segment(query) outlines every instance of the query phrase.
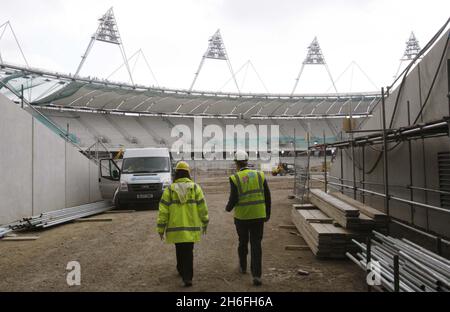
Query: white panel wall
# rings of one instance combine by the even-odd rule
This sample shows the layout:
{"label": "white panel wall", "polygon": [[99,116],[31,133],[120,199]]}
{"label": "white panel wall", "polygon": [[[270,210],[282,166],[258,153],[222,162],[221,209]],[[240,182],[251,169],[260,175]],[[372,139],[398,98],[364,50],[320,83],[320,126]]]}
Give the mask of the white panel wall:
{"label": "white panel wall", "polygon": [[90,196],[89,194],[90,190],[90,186],[89,163],[86,159],[86,157],[71,147],[68,142],[66,145],[66,207],[78,206],[84,204],[89,203]]}
{"label": "white panel wall", "polygon": [[45,212],[84,204],[101,200],[98,182],[98,166],[83,155],[79,151],[25,111],[2,95],[0,95],[0,225],[8,223]]}
{"label": "white panel wall", "polygon": [[60,209],[65,206],[65,142],[48,129],[46,126],[35,120],[34,123],[33,160],[34,164],[33,169],[33,183],[34,187],[33,198],[33,215],[39,214],[46,211],[51,211]]}
{"label": "white panel wall", "polygon": [[89,200],[90,202],[94,202],[102,200],[102,197],[100,192],[99,183],[98,178],[99,180],[99,168],[97,164],[93,162],[89,162],[89,174],[90,184],[89,182],[90,189],[90,193],[89,191],[90,196]]}
{"label": "white panel wall", "polygon": [[32,118],[28,113],[13,105],[0,94],[0,224],[4,221],[8,222],[23,217],[29,216],[32,210],[32,182],[31,178],[32,166]]}

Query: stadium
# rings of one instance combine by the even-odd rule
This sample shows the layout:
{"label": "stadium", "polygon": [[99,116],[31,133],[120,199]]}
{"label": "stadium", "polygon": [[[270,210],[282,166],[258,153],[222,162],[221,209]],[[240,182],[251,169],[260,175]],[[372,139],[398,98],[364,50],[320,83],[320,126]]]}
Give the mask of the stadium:
{"label": "stadium", "polygon": [[[332,287],[311,277],[317,284],[316,291],[339,289],[359,292],[365,288],[365,270],[352,270],[368,262],[365,253],[357,260],[351,240],[364,237],[358,244],[366,243],[368,229],[375,231],[380,245],[387,240],[391,246],[378,252],[389,258],[394,239],[408,238],[428,250],[425,255],[440,265],[437,280],[423,278],[419,271],[424,270],[423,255],[415,251],[403,251],[410,257],[418,256],[420,268],[411,274],[407,269],[401,283],[389,267],[389,277],[375,288],[385,291],[435,291],[434,283],[438,283],[440,292],[450,290],[448,258],[449,253],[450,187],[448,183],[450,62],[448,20],[422,49],[413,33],[409,39],[394,82],[387,88],[362,92],[338,92],[317,37],[308,47],[292,93],[242,93],[231,65],[220,30],[211,36],[190,88],[176,89],[135,84],[125,52],[112,7],[103,15],[75,73],[60,73],[28,66],[11,63],[1,57],[1,36],[0,44],[0,144],[13,148],[2,149],[0,171],[4,177],[0,190],[0,241],[15,238],[10,234],[45,228],[83,218],[124,208],[113,198],[105,198],[105,172],[104,159],[114,159],[120,168],[124,151],[131,149],[169,148],[173,164],[184,158],[193,169],[193,179],[212,193],[210,202],[221,203],[227,199],[218,196],[228,192],[227,178],[234,170],[233,154],[240,148],[248,151],[254,168],[264,171],[273,190],[273,206],[280,206],[277,224],[271,227],[275,234],[267,248],[275,253],[267,264],[273,266],[282,251],[277,249],[277,244],[304,246],[288,253],[300,252],[311,266],[316,265],[332,274],[345,271],[343,279]],[[120,48],[123,55],[123,67],[129,75],[129,83],[82,76],[80,72],[94,45],[98,41]],[[206,60],[227,63],[237,92],[202,91],[194,87]],[[335,92],[302,94],[295,93],[306,67],[325,69]],[[309,236],[316,223],[335,226],[347,241],[330,246]],[[297,281],[284,284],[274,270],[265,278],[274,282],[267,290],[296,291],[309,289]],[[157,284],[141,287],[122,281],[125,290],[172,291],[178,289],[172,284],[166,288]],[[26,290],[25,281],[12,283],[5,271],[0,273],[10,283],[0,281],[0,290]],[[83,230],[92,239],[101,235],[87,222],[67,235],[78,236]],[[364,215],[342,219],[337,200]],[[196,291],[232,289],[225,276],[225,285],[215,287],[206,282]],[[215,132],[214,159],[207,158],[204,148]],[[48,231],[48,240],[58,235],[65,238],[64,228],[77,225],[72,223]],[[325,214],[314,222],[303,216],[301,211],[321,211]],[[116,289],[109,284],[102,288],[90,278],[85,290]],[[347,262],[316,263],[315,258],[347,258]],[[124,229],[137,221],[126,214],[120,227]],[[8,21],[0,27],[0,35],[14,30]],[[270,145],[268,158],[263,159],[258,147]],[[213,234],[214,241],[229,246],[219,234]],[[296,232],[277,234],[287,224]],[[32,277],[35,289],[48,289]],[[340,194],[337,199],[326,201],[335,191]],[[74,243],[81,258],[83,245]],[[200,143],[194,138],[196,131],[202,132]],[[221,262],[219,255],[214,265],[233,266]],[[162,261],[153,259],[159,269],[163,267]],[[0,245],[8,253],[14,248]],[[287,258],[282,264],[289,273]],[[258,135],[252,136],[252,129],[258,129]],[[295,209],[313,206],[314,210]],[[64,288],[56,281],[53,287]],[[6,259],[2,267],[12,264]],[[221,210],[214,215],[223,218]],[[13,35],[23,56],[18,39]],[[20,268],[13,274],[21,276]],[[130,211],[139,208],[128,205]],[[37,233],[44,237],[47,231]],[[121,238],[117,244],[126,244]],[[104,230],[114,232],[112,227]]]}

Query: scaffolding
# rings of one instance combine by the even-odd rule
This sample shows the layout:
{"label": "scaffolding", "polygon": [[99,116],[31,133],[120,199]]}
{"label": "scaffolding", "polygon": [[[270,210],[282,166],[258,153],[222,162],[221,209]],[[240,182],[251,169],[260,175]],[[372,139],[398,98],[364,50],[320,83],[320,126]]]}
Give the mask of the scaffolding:
{"label": "scaffolding", "polygon": [[[450,37],[446,31],[450,18],[446,22],[420,52],[415,55],[409,64],[387,89],[382,88],[380,101],[372,107],[371,114],[376,106],[380,108],[380,129],[372,129],[366,126],[359,129],[345,129],[349,137],[344,139],[342,131],[340,140],[336,142],[328,142],[308,147],[312,150],[316,149],[323,150],[324,160],[326,164],[327,151],[333,148],[336,155],[340,157],[340,176],[329,176],[327,166],[324,167],[323,178],[310,177],[311,182],[315,180],[321,182],[325,189],[333,188],[341,192],[351,192],[354,198],[366,203],[370,197],[383,200],[381,204],[390,221],[390,225],[394,224],[435,241],[438,254],[442,255],[442,244],[450,245],[447,235],[436,233],[430,226],[430,212],[438,212],[441,216],[450,217],[450,210],[445,203],[450,193],[450,189],[445,186],[446,181],[450,181],[450,152],[437,152],[438,162],[444,166],[443,172],[438,166],[439,178],[439,186],[434,188],[429,186],[427,182],[428,173],[426,157],[427,153],[426,143],[435,138],[449,137],[450,107],[450,61],[447,57]],[[404,102],[403,119],[403,125],[394,126],[395,117],[399,116],[400,97],[404,90],[408,74],[413,73],[412,68],[417,64],[414,75],[418,75],[419,86],[421,86],[421,77],[419,61],[435,44],[442,37],[442,53],[434,61],[436,68],[434,74],[429,77],[429,88],[426,94],[420,93],[418,110],[417,115],[412,116],[412,111],[409,99]],[[394,176],[389,170],[398,158],[394,151],[401,143],[405,143],[405,151],[401,159],[406,178],[396,185],[389,180]],[[439,99],[432,97],[432,92],[438,80],[439,74],[445,72],[445,62],[447,68],[446,77],[448,84],[448,90],[440,89]],[[423,167],[423,185],[419,185],[413,178],[414,164],[418,164]],[[390,120],[387,120],[386,101],[395,85],[397,93],[391,107]],[[378,182],[370,181],[367,178],[380,163],[382,167],[382,173]],[[400,217],[392,213],[391,205],[395,205],[409,209],[408,215]],[[425,119],[425,109],[432,105],[440,108],[439,113]],[[419,160],[413,159],[414,155],[412,144],[415,140],[420,142]],[[369,149],[376,152],[373,166],[366,168],[366,163],[369,153]],[[417,207],[423,211],[424,218],[423,222],[415,221]],[[344,153],[348,156],[347,167],[347,175],[344,180]],[[439,193],[439,198],[430,203],[431,196]],[[448,96],[448,103],[443,102],[442,95]],[[440,182],[443,178],[445,182],[443,188]],[[356,159],[356,150],[360,156]],[[424,196],[419,196],[418,191]],[[337,169],[335,175],[339,174]],[[359,173],[357,178],[357,169]]]}
{"label": "scaffolding", "polygon": [[[450,242],[438,234],[430,231],[428,220],[429,211],[436,211],[450,215],[450,210],[414,200],[414,190],[420,190],[427,194],[431,192],[449,196],[449,191],[418,186],[413,183],[412,151],[411,142],[415,140],[426,140],[450,135],[450,116],[445,116],[438,120],[409,125],[404,127],[388,129],[386,125],[385,100],[386,94],[382,88],[381,106],[382,114],[382,129],[360,130],[350,130],[351,134],[369,132],[370,134],[330,143],[325,142],[314,146],[308,146],[310,150],[323,150],[324,164],[327,160],[327,151],[333,149],[339,150],[341,164],[340,177],[330,176],[326,164],[323,171],[323,178],[310,177],[310,179],[323,183],[326,192],[330,187],[343,192],[347,190],[353,191],[353,197],[356,201],[359,193],[364,204],[367,196],[375,196],[384,199],[384,210],[391,222],[429,238],[435,239],[438,254],[442,255],[442,243],[450,246]],[[399,144],[403,142],[408,143],[409,185],[394,185],[389,183],[389,152],[393,149],[388,147],[389,142]],[[365,164],[366,149],[375,145],[381,146],[380,150],[383,167],[383,183],[378,183],[367,181],[365,175],[366,171]],[[401,220],[392,216],[390,206],[392,202],[402,203],[410,206],[411,220],[407,221]],[[351,153],[352,173],[353,179],[344,179],[343,164],[343,151],[348,152],[349,148]],[[415,207],[425,208],[427,222],[426,228],[416,225],[414,219]],[[355,149],[360,148],[362,160],[361,174],[359,181],[356,177]],[[391,195],[393,187],[409,190],[409,198]],[[366,188],[371,185],[382,186],[384,191],[379,193]],[[408,120],[411,124],[410,104],[408,101]],[[423,144],[423,153],[425,153],[425,144]]]}

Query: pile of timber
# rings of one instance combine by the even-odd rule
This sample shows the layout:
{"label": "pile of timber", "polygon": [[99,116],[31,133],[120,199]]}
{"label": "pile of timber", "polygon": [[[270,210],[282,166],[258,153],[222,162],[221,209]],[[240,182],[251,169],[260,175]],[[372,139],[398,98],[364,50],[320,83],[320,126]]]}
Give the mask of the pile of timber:
{"label": "pile of timber", "polygon": [[350,252],[355,248],[351,241],[353,239],[360,241],[365,239],[372,229],[381,230],[386,228],[388,224],[388,219],[387,215],[369,206],[363,204],[351,198],[340,193],[334,193],[331,195],[319,189],[311,189],[309,196],[310,204],[294,204],[292,212],[292,220],[300,234],[302,235],[305,241],[315,255],[321,258],[345,258],[346,252]]}
{"label": "pile of timber", "polygon": [[311,189],[309,197],[310,202],[317,207],[327,215],[335,220],[341,226],[348,229],[365,230],[369,231],[375,229],[376,225],[374,219],[361,212],[357,207],[343,200],[329,194],[319,189]]}
{"label": "pile of timber", "polygon": [[347,251],[351,251],[355,249],[354,244],[352,244],[351,240],[360,238],[358,234],[354,232],[332,224],[334,220],[326,215],[318,209],[308,207],[304,209],[292,208],[292,220],[305,241],[314,254],[320,258],[333,258],[337,259],[344,258]]}
{"label": "pile of timber", "polygon": [[389,220],[388,216],[384,213],[376,209],[362,203],[354,199],[339,192],[330,193],[335,197],[357,208],[360,212],[360,216],[364,215],[372,219],[375,224],[375,228],[387,228]]}

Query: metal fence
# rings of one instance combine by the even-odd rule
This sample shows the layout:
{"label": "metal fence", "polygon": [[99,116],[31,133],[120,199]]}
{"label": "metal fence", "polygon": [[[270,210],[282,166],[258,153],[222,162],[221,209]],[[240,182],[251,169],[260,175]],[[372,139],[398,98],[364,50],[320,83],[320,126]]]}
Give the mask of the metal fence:
{"label": "metal fence", "polygon": [[309,189],[310,171],[310,152],[305,152],[301,154],[303,155],[295,156],[294,161],[295,174],[294,175],[294,196],[298,199],[303,203],[304,203],[306,199],[307,191]]}

